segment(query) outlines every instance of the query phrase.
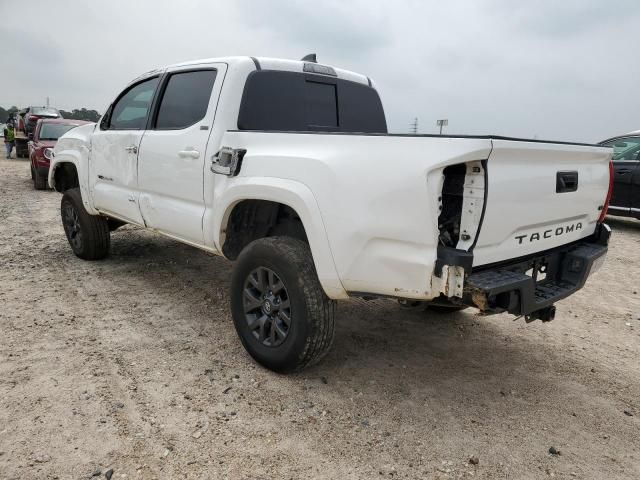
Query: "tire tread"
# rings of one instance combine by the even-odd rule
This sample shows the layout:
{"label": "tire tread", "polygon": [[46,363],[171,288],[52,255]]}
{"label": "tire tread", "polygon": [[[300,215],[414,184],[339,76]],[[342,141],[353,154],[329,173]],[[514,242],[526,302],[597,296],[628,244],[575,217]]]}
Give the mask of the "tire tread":
{"label": "tire tread", "polygon": [[303,292],[304,300],[307,310],[307,318],[310,322],[310,332],[306,340],[306,344],[294,364],[280,371],[298,371],[317,363],[328,353],[333,342],[335,334],[335,320],[336,302],[328,298],[323,289],[318,278],[310,249],[307,243],[295,238],[286,236],[278,236],[276,237],[268,237],[256,240],[245,249],[246,254],[251,254],[251,250],[257,246],[262,246],[274,252],[279,258],[296,267],[298,274],[298,285]]}

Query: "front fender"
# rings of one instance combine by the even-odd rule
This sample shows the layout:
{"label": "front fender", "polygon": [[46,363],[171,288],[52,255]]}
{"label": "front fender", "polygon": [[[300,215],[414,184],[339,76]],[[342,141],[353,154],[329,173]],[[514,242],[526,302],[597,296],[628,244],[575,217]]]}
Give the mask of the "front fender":
{"label": "front fender", "polygon": [[313,193],[306,185],[295,181],[270,177],[222,178],[215,190],[211,222],[214,235],[213,241],[217,250],[221,251],[224,243],[226,226],[230,215],[234,207],[243,200],[262,200],[276,202],[289,206],[299,215],[306,232],[319,280],[326,294],[333,299],[343,299],[349,297],[339,278],[320,211]]}
{"label": "front fender", "polygon": [[56,170],[65,164],[70,163],[74,165],[78,176],[78,181],[80,188],[84,206],[88,213],[96,216],[98,213],[93,207],[90,194],[89,185],[89,163],[91,140],[91,135],[95,128],[96,124],[87,124],[73,129],[63,135],[58,141],[54,149],[54,157],[50,164],[48,181],[51,188],[60,191],[56,186],[55,181]]}

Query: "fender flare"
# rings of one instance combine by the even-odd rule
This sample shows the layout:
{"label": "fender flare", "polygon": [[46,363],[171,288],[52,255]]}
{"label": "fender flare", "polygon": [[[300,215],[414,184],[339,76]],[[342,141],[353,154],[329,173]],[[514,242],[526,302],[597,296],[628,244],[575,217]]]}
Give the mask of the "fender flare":
{"label": "fender flare", "polygon": [[225,231],[228,220],[235,206],[243,200],[262,200],[280,203],[292,208],[300,217],[306,232],[319,280],[325,292],[329,298],[336,299],[348,298],[348,294],[340,281],[320,210],[312,191],[304,184],[296,181],[269,177],[238,177],[227,180],[227,186],[221,183],[214,193],[213,240],[217,250],[221,252],[225,237]]}
{"label": "fender flare", "polygon": [[55,156],[50,166],[48,180],[50,187],[59,192],[55,185],[55,172],[62,165],[70,163],[75,166],[78,178],[83,204],[85,208],[90,215],[98,215],[99,213],[93,206],[90,200],[88,180],[88,160],[89,150],[86,146],[82,145],[83,146],[55,151]]}

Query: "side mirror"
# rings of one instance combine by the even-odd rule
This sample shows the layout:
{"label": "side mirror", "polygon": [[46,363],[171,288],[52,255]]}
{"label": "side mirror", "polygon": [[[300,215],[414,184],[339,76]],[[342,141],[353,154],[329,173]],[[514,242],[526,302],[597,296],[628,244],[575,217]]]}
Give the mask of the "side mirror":
{"label": "side mirror", "polygon": [[104,114],[101,119],[99,125],[100,130],[108,130],[109,128],[110,118],[112,111],[113,105],[110,105],[109,107]]}

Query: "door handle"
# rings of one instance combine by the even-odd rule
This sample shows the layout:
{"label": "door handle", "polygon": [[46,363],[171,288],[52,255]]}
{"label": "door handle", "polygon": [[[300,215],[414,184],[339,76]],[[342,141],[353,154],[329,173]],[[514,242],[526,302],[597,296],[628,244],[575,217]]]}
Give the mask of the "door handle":
{"label": "door handle", "polygon": [[129,153],[137,154],[138,152],[138,148],[136,147],[138,146],[133,145],[125,147],[125,151],[126,151]]}
{"label": "door handle", "polygon": [[200,152],[194,149],[191,149],[187,150],[182,150],[178,152],[178,156],[181,158],[187,158],[198,159],[200,156]]}
{"label": "door handle", "polygon": [[577,191],[578,187],[578,171],[558,171],[556,177],[556,193],[564,193],[573,192]]}

